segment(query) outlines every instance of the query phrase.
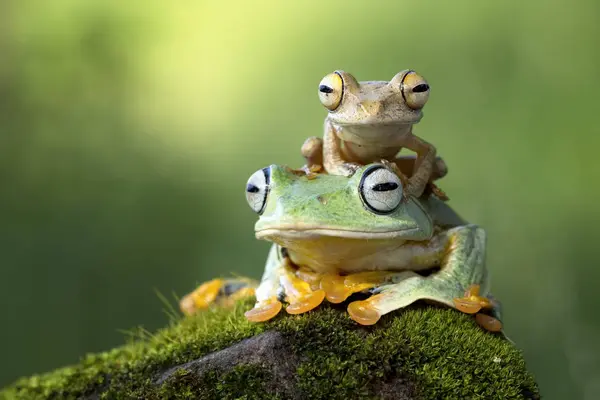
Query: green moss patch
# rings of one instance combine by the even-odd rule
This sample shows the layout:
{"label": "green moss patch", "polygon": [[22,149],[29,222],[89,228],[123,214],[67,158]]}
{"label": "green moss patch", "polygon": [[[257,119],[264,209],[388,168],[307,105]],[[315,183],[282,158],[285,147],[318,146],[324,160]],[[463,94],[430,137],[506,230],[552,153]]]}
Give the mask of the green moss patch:
{"label": "green moss patch", "polygon": [[[537,387],[525,364],[522,353],[500,336],[482,331],[470,317],[453,310],[429,306],[412,308],[387,315],[374,327],[361,327],[350,319],[344,309],[324,305],[318,310],[299,316],[291,316],[283,312],[272,323],[252,324],[245,320],[243,313],[253,303],[245,301],[237,304],[233,310],[214,309],[193,317],[174,321],[167,327],[152,335],[144,335],[119,348],[103,353],[86,356],[79,364],[42,375],[21,379],[0,393],[0,399],[77,399],[82,398],[135,399],[264,399],[310,398],[314,399],[359,398],[432,399],[516,399],[539,398]],[[260,358],[250,345],[262,351],[270,351],[269,357]],[[239,355],[240,362],[235,366],[225,359],[236,360]],[[273,343],[276,349],[263,349]]]}

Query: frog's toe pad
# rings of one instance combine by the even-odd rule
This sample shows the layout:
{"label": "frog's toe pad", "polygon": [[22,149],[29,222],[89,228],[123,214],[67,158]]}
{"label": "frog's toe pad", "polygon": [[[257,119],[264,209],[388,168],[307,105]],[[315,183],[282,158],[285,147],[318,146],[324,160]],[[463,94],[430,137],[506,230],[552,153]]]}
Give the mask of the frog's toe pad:
{"label": "frog's toe pad", "polygon": [[348,312],[353,320],[362,325],[372,325],[378,322],[382,315],[370,304],[368,300],[363,301],[357,301],[353,302],[348,305]]}
{"label": "frog's toe pad", "polygon": [[456,309],[464,313],[469,314],[474,314],[478,312],[482,309],[480,302],[474,301],[468,298],[457,298],[453,299]]}
{"label": "frog's toe pad", "polygon": [[491,316],[482,313],[478,313],[475,317],[476,322],[483,328],[488,331],[493,332],[497,332],[501,331],[503,326],[501,321]]}
{"label": "frog's toe pad", "polygon": [[244,314],[247,319],[251,322],[263,322],[269,320],[273,318],[281,311],[282,307],[282,303],[278,301],[273,301],[260,306],[256,306],[252,309],[248,311]]}
{"label": "frog's toe pad", "polygon": [[344,278],[339,276],[331,275],[327,275],[322,278],[320,287],[325,291],[326,297],[329,302],[336,304],[341,303],[347,299],[353,292],[344,284]]}
{"label": "frog's toe pad", "polygon": [[296,301],[290,304],[285,310],[290,314],[299,314],[307,312],[315,308],[320,305],[323,301],[325,297],[325,292],[322,290],[317,290],[309,294],[300,298]]}
{"label": "frog's toe pad", "polygon": [[183,313],[183,314],[188,316],[192,315],[198,311],[193,296],[189,295],[186,295],[180,302],[180,309]]}

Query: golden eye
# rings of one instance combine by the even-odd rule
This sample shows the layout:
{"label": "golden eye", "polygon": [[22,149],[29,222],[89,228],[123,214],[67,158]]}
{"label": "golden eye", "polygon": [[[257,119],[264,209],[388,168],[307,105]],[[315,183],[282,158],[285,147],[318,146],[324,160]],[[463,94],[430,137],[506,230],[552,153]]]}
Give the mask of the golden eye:
{"label": "golden eye", "polygon": [[430,87],[425,79],[413,71],[409,71],[402,80],[401,85],[401,91],[406,104],[412,109],[417,110],[424,107],[428,99],[430,91]]}
{"label": "golden eye", "polygon": [[336,109],[340,104],[343,96],[343,81],[341,76],[337,73],[331,73],[324,77],[321,81],[319,85],[319,98],[321,102],[328,110],[332,111]]}

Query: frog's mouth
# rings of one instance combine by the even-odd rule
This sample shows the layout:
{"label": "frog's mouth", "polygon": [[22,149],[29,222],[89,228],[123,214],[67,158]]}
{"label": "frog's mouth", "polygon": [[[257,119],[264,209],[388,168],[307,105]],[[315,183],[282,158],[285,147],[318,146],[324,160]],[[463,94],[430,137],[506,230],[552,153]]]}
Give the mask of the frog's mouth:
{"label": "frog's mouth", "polygon": [[365,239],[378,240],[395,239],[401,237],[409,240],[414,233],[415,237],[420,232],[418,228],[411,228],[400,230],[376,231],[362,231],[329,227],[299,227],[295,225],[288,226],[266,227],[255,231],[256,238],[270,240],[275,242],[279,239],[290,240],[314,240],[323,237],[346,239]]}

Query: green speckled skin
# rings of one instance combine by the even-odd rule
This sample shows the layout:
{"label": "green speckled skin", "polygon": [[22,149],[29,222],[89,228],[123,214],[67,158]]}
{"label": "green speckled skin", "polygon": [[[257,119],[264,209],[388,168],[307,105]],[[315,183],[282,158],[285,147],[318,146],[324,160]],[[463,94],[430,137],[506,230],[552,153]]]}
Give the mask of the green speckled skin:
{"label": "green speckled skin", "polygon": [[284,167],[273,165],[270,167],[271,173],[270,193],[267,198],[266,208],[255,226],[256,233],[273,226],[279,228],[286,225],[306,229],[331,229],[355,232],[357,237],[363,238],[371,234],[379,233],[390,238],[409,240],[426,240],[432,236],[433,224],[422,203],[409,199],[390,215],[378,215],[366,209],[363,205],[357,190],[362,174],[358,173],[349,178],[325,174],[317,175],[315,179],[309,179],[305,176],[299,176]]}
{"label": "green speckled skin", "polygon": [[[362,167],[351,177],[322,174],[315,177],[302,176],[285,167],[272,165],[270,169],[270,182],[265,207],[255,226],[256,237],[274,242],[268,258],[264,274],[256,293],[258,305],[282,293],[280,279],[283,263],[282,247],[293,264],[320,274],[333,273],[344,275],[376,270],[397,271],[385,284],[370,290],[378,300],[373,304],[381,315],[406,306],[418,300],[428,300],[454,307],[453,299],[463,296],[466,289],[473,284],[480,285],[480,296],[489,296],[488,274],[485,265],[486,234],[482,228],[465,222],[445,203],[432,195],[419,199],[405,194],[399,207],[390,214],[382,215],[373,212],[364,205],[359,194],[359,184],[363,174],[371,165]],[[418,271],[440,266],[439,271],[423,277]]]}

